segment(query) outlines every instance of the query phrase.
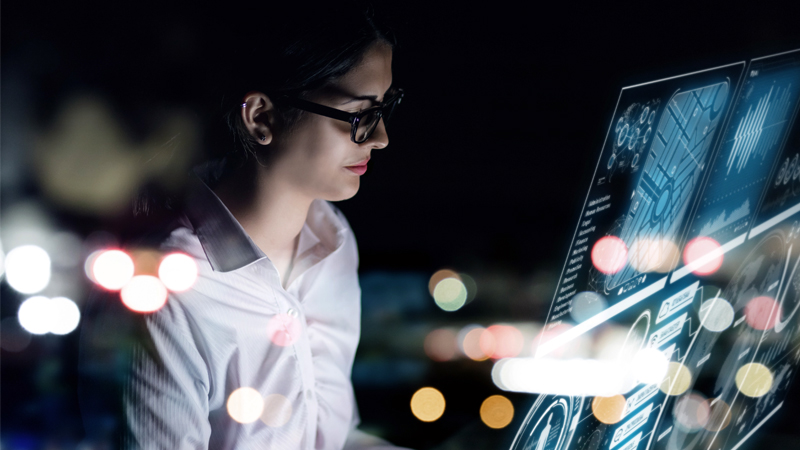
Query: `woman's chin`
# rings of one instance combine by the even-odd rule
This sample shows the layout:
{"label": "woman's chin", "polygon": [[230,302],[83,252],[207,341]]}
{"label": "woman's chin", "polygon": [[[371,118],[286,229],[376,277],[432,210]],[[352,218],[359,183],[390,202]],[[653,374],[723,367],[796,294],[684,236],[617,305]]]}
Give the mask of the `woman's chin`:
{"label": "woman's chin", "polygon": [[337,192],[332,192],[328,195],[325,196],[325,200],[334,202],[339,201],[347,200],[355,196],[359,189],[359,182],[357,179],[354,186],[347,186],[346,188],[335,191]]}

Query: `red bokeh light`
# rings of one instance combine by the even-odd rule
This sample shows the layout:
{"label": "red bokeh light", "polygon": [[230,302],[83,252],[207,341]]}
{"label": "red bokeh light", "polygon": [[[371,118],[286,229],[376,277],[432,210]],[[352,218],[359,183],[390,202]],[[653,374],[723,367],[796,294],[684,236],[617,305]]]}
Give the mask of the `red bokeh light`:
{"label": "red bokeh light", "polygon": [[291,315],[287,314],[277,314],[270,319],[267,325],[267,333],[271,341],[275,344],[283,347],[291,345],[296,342],[302,332],[302,327],[298,319]]}
{"label": "red bokeh light", "polygon": [[424,343],[424,348],[425,352],[432,360],[441,362],[451,360],[456,356],[457,348],[457,336],[452,330],[446,329],[437,329],[430,332],[426,337]]}
{"label": "red bokeh light", "polygon": [[753,328],[759,330],[767,330],[773,328],[780,317],[782,312],[779,304],[772,298],[765,296],[759,296],[749,301],[745,308],[746,322]]}
{"label": "red bokeh light", "polygon": [[480,337],[480,347],[482,351],[492,359],[498,359],[518,356],[522,350],[524,343],[524,339],[522,334],[516,327],[509,325],[492,325],[483,332]]}
{"label": "red bokeh light", "polygon": [[[719,250],[721,246],[718,242],[711,238],[707,237],[698,237],[688,242],[684,251],[684,262],[687,266],[696,262],[710,254]],[[699,266],[694,268],[691,272],[702,276],[711,274],[715,272],[721,267],[723,260],[723,255],[721,251],[720,253]]]}
{"label": "red bokeh light", "polygon": [[597,241],[594,245],[591,254],[592,264],[601,272],[607,274],[613,274],[619,272],[625,265],[627,261],[628,249],[624,242],[619,238],[615,236],[605,236]]}

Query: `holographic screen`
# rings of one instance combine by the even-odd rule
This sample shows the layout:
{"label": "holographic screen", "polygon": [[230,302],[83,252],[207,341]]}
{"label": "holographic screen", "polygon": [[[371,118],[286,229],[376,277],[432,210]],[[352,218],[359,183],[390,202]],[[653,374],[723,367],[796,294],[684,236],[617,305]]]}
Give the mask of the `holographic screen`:
{"label": "holographic screen", "polygon": [[[620,93],[547,318],[531,365],[500,360],[495,367],[503,389],[540,393],[512,444],[512,450],[594,450],[677,449],[738,450],[757,441],[752,437],[784,407],[786,393],[800,366],[800,130],[797,119],[800,96],[800,49],[625,88]],[[570,361],[578,369],[583,358],[610,368],[624,380],[603,396],[568,395],[551,383],[537,383],[536,361]],[[589,371],[574,376],[582,380],[600,376]]]}

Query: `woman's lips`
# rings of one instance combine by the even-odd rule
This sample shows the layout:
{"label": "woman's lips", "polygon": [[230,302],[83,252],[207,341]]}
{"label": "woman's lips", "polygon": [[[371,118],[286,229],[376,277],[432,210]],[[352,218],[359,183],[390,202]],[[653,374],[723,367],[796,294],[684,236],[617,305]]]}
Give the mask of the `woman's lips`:
{"label": "woman's lips", "polygon": [[346,166],[347,169],[357,174],[358,175],[363,175],[367,170],[367,164],[369,160],[370,159],[368,159],[358,164],[350,166]]}

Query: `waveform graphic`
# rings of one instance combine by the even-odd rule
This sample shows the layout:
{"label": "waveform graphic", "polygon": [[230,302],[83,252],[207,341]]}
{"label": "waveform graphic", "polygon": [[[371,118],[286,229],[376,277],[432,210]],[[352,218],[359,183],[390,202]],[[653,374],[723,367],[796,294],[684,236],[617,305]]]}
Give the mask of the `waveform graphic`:
{"label": "waveform graphic", "polygon": [[740,207],[733,210],[730,214],[726,216],[726,211],[724,210],[717,216],[703,226],[700,231],[699,236],[709,236],[714,232],[735,222],[750,215],[750,203],[748,198]]}
{"label": "waveform graphic", "polygon": [[[746,115],[740,121],[734,137],[734,143],[727,162],[727,175],[735,168],[738,174],[746,167],[748,162],[757,155],[764,157],[766,150],[771,148],[779,136],[790,105],[791,84],[784,89],[771,87],[769,93],[759,99],[754,109],[751,104]],[[764,140],[760,139],[766,132]],[[775,99],[772,98],[775,91]]]}

